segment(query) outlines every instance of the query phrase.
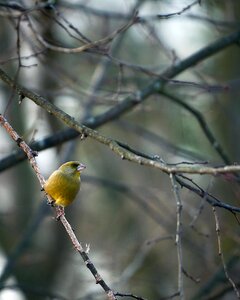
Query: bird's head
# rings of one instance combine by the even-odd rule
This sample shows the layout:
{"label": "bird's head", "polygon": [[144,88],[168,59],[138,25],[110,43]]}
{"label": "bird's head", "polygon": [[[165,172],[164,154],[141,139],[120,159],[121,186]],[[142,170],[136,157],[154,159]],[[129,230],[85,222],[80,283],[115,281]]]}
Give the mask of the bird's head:
{"label": "bird's head", "polygon": [[59,170],[63,171],[66,175],[66,173],[69,174],[81,174],[79,173],[87,167],[83,164],[77,161],[70,161],[65,163],[59,167]]}

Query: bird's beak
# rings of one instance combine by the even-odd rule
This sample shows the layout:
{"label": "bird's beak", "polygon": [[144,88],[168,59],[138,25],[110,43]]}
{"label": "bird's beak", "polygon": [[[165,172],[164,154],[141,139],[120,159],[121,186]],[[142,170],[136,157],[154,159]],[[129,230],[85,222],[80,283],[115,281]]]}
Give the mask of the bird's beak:
{"label": "bird's beak", "polygon": [[85,169],[86,167],[84,164],[80,163],[77,168],[77,171],[81,172],[81,171]]}

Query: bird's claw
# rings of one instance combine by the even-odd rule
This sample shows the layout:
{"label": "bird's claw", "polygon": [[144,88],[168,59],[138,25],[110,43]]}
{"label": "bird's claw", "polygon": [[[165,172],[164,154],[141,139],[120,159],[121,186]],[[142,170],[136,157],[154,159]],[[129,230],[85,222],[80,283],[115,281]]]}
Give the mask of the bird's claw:
{"label": "bird's claw", "polygon": [[53,200],[49,201],[51,200],[47,200],[47,204],[51,206],[51,207],[55,207],[54,206],[55,201]]}

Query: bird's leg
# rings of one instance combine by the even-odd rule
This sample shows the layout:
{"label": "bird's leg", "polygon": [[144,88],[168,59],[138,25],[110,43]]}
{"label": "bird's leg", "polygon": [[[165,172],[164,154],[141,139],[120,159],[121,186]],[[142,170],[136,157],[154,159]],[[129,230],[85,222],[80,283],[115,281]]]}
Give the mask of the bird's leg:
{"label": "bird's leg", "polygon": [[47,204],[52,206],[53,208],[54,206],[55,200],[49,195],[45,192],[44,187],[43,188],[42,186],[41,191],[44,191],[46,196],[47,196]]}
{"label": "bird's leg", "polygon": [[64,207],[62,206],[57,206],[56,211],[56,213],[57,211],[56,220],[59,221],[62,215],[63,217],[65,214]]}

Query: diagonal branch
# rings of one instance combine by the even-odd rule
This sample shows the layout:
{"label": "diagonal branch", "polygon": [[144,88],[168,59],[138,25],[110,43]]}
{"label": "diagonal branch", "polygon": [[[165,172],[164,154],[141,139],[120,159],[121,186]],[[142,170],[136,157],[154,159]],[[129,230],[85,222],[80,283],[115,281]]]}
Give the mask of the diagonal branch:
{"label": "diagonal branch", "polygon": [[222,159],[226,164],[231,164],[230,160],[222,147],[216,139],[214,135],[208,125],[205,119],[201,113],[193,107],[176,96],[173,95],[168,92],[164,91],[161,91],[161,94],[167,97],[172,101],[176,103],[181,106],[193,115],[196,119],[205,135],[213,147]]}
{"label": "diagonal branch", "polygon": [[[92,262],[89,257],[87,253],[83,248],[77,238],[71,226],[67,220],[64,214],[60,215],[60,220],[71,240],[73,245],[76,250],[81,256],[87,267],[95,278],[97,284],[100,284],[106,293],[109,300],[115,300],[116,298],[113,292],[100,275]],[[2,115],[0,115],[0,123],[11,137],[17,144],[26,154],[32,167],[36,174],[42,188],[44,186],[45,180],[41,173],[38,165],[35,158],[38,154],[29,147],[25,142],[17,133]],[[60,207],[55,207],[56,211],[59,212]],[[52,199],[47,195],[46,195],[49,201]]]}
{"label": "diagonal branch", "polygon": [[184,300],[185,298],[184,294],[183,273],[183,264],[182,243],[182,203],[178,187],[175,176],[176,175],[170,174],[170,178],[173,192],[176,203],[177,209],[177,215],[176,232],[175,241],[177,249],[178,269],[178,288],[179,296],[180,300]]}
{"label": "diagonal branch", "polygon": [[232,286],[233,289],[236,295],[237,299],[240,299],[240,294],[238,289],[237,288],[236,284],[230,276],[228,271],[227,266],[225,261],[224,256],[222,249],[222,245],[220,232],[220,228],[219,219],[215,207],[212,208],[215,220],[215,228],[217,237],[218,249],[218,253],[221,259],[223,268],[226,278]]}
{"label": "diagonal branch", "polygon": [[[219,52],[225,48],[231,45],[239,43],[240,37],[240,30],[227,36],[223,37],[203,48],[187,58],[183,60],[177,62],[164,71],[157,79],[141,90],[129,96],[118,104],[111,108],[104,114],[104,118],[108,118],[109,121],[117,118],[124,113],[128,112],[134,107],[140,104],[146,100],[150,96],[161,91],[163,87],[167,82],[168,79],[170,79],[207,58]],[[96,123],[101,123],[101,115],[94,118]]]}
{"label": "diagonal branch", "polygon": [[240,207],[234,206],[226,203],[220,200],[204,190],[191,179],[186,177],[187,176],[178,175],[180,176],[176,176],[176,180],[178,184],[179,183],[181,187],[183,187],[194,193],[200,197],[208,203],[213,207],[218,207],[223,208],[229,211],[234,214],[236,213],[240,213]]}

